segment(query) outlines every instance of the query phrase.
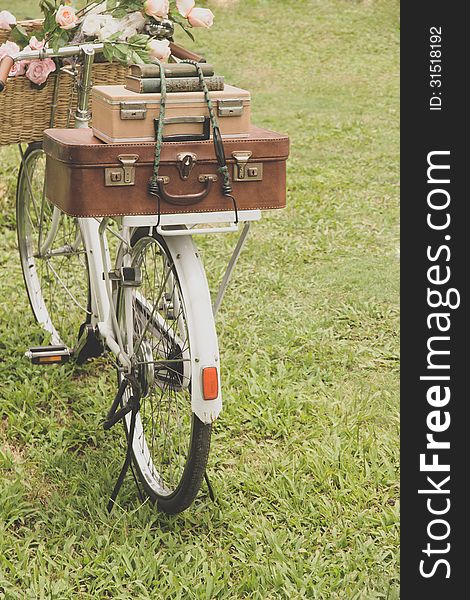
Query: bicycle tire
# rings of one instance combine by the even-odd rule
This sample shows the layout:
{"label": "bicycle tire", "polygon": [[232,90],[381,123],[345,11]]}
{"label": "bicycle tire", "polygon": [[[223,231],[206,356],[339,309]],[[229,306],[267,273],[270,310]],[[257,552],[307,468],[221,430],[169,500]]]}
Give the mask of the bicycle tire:
{"label": "bicycle tire", "polygon": [[[54,207],[45,197],[45,158],[41,141],[29,144],[23,156],[18,176],[16,198],[17,235],[20,258],[26,290],[33,314],[36,320],[50,336],[52,344],[63,344],[72,349],[77,340],[81,325],[90,321],[90,286],[87,261],[81,238],[77,219],[56,211],[59,216],[54,226]],[[54,229],[56,230],[48,252],[42,255],[40,246]]]}
{"label": "bicycle tire", "polygon": [[[135,342],[142,338],[141,349],[137,350],[136,356],[142,364],[149,358],[150,344],[154,344],[151,350],[153,359],[159,354],[164,353],[163,359],[172,360],[171,366],[142,366],[136,375],[142,390],[141,408],[137,416],[132,455],[137,474],[148,497],[166,514],[177,514],[188,508],[196,497],[204,477],[210,448],[212,425],[203,423],[191,410],[191,375],[186,365],[190,364],[189,317],[185,309],[186,300],[183,296],[173,258],[164,240],[159,235],[149,235],[147,229],[137,229],[131,239],[131,266],[141,268],[143,285],[134,292],[132,334]],[[162,413],[155,414],[155,402],[159,393],[159,411],[168,399],[166,417],[175,426],[175,404],[176,408],[176,421],[180,424],[179,406],[185,409],[184,421],[187,443],[181,456],[171,456],[166,464],[165,450],[168,440],[156,439],[156,431],[163,425]],[[129,349],[125,306],[122,289],[119,295],[117,315],[124,341]],[[168,475],[171,470],[171,461],[177,462],[178,476],[169,481]],[[129,435],[130,415],[124,421],[125,434]],[[176,431],[165,431],[173,437],[169,445],[175,451],[174,438]],[[145,263],[147,254],[151,254],[150,259],[154,264]],[[124,404],[130,393],[129,389],[123,397]],[[152,297],[152,287],[158,290]],[[153,285],[158,278],[160,287]],[[164,456],[156,456],[159,451]],[[178,433],[178,451],[180,445]]]}

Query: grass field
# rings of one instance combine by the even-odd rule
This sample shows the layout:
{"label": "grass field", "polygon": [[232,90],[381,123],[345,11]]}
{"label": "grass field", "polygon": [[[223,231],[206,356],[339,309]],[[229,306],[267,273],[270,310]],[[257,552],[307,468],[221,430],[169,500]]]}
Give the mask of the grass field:
{"label": "grass field", "polygon": [[[197,36],[197,44],[230,82],[252,90],[255,123],[291,134],[293,148],[288,168],[288,209],[265,217],[255,228],[225,301],[218,327],[222,352],[225,411],[216,425],[208,470],[218,498],[213,505],[204,486],[195,504],[180,517],[167,517],[139,504],[131,477],[125,483],[118,508],[110,517],[104,508],[123,456],[124,442],[121,430],[106,435],[98,425],[110,400],[102,370],[95,365],[79,369],[70,366],[40,370],[23,360],[24,350],[42,339],[30,316],[16,250],[14,199],[17,153],[12,147],[0,151],[0,599],[162,598],[167,599],[397,599],[399,526],[398,443],[398,3],[394,0],[221,0],[208,3],[216,13],[216,27]],[[221,273],[233,239],[221,236],[202,244],[211,280]],[[36,14],[34,1],[20,3],[2,0],[0,8],[10,8],[20,16]]]}

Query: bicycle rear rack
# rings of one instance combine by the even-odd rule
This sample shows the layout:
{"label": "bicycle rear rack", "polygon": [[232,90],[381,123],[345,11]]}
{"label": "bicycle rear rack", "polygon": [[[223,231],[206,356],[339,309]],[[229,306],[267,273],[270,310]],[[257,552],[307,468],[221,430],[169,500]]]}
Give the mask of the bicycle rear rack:
{"label": "bicycle rear rack", "polygon": [[123,225],[130,227],[156,227],[157,233],[165,237],[217,233],[230,233],[239,231],[239,225],[243,225],[243,227],[224,274],[213,303],[213,312],[216,317],[236,265],[247,239],[252,221],[261,220],[261,210],[238,210],[239,223],[230,222],[225,225],[220,225],[229,221],[230,211],[224,211],[205,213],[188,213],[161,215],[159,222],[157,216],[131,216],[123,217]]}

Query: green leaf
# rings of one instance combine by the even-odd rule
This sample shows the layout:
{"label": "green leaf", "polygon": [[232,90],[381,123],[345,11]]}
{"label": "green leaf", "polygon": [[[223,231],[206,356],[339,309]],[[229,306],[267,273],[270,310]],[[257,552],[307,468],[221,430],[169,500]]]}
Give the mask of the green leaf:
{"label": "green leaf", "polygon": [[128,44],[124,42],[119,42],[121,43],[116,43],[115,46],[116,49],[122,52],[127,53],[129,49],[129,45]]}
{"label": "green leaf", "polygon": [[118,40],[119,38],[123,33],[122,31],[118,31],[108,37],[107,40],[109,42],[113,42]]}
{"label": "green leaf", "polygon": [[190,38],[193,41],[195,41],[195,39],[193,35],[186,25],[182,23],[179,22],[177,23]]}
{"label": "green leaf", "polygon": [[41,10],[45,15],[48,13],[55,12],[56,8],[55,3],[50,0],[41,0],[39,4]]}
{"label": "green leaf", "polygon": [[146,47],[149,40],[149,36],[144,34],[137,34],[128,39],[128,43],[133,45],[134,46],[140,46],[144,49]]}
{"label": "green leaf", "polygon": [[68,44],[69,40],[70,32],[65,30],[57,29],[52,35],[50,39],[50,44],[54,51],[54,52],[58,52],[59,48],[64,46]]}
{"label": "green leaf", "polygon": [[49,45],[51,46],[54,52],[57,52],[60,47],[60,42],[59,37],[61,36],[56,33],[54,33],[51,37],[49,41]]}
{"label": "green leaf", "polygon": [[29,41],[29,36],[24,27],[18,24],[11,30],[11,39],[15,42],[22,48],[28,45]]}
{"label": "green leaf", "polygon": [[107,4],[106,4],[108,12],[114,10],[117,6],[117,0],[107,0]]}
{"label": "green leaf", "polygon": [[138,49],[134,51],[139,55],[143,63],[151,63],[152,61],[150,54],[146,48],[144,49]]}
{"label": "green leaf", "polygon": [[190,30],[187,19],[181,16],[178,12],[172,12],[174,11],[170,12],[170,18],[185,31],[186,34],[194,41],[196,40]]}
{"label": "green leaf", "polygon": [[35,36],[38,41],[40,41],[44,39],[45,37],[45,32],[42,28],[41,30],[35,30],[34,33]]}
{"label": "green leaf", "polygon": [[192,41],[195,41],[194,35],[192,33],[188,28],[183,27],[183,29],[188,36],[189,36]]}
{"label": "green leaf", "polygon": [[171,11],[170,10],[170,15],[169,15],[171,19],[172,20],[176,23],[180,24],[187,23],[187,21],[179,12]]}
{"label": "green leaf", "polygon": [[126,9],[119,6],[120,7],[118,7],[112,11],[112,13],[115,18],[122,18],[127,15],[127,11]]}
{"label": "green leaf", "polygon": [[144,62],[137,52],[134,50],[132,50],[129,55],[129,59],[131,63],[138,64],[143,64]]}
{"label": "green leaf", "polygon": [[103,54],[104,56],[108,62],[112,62],[114,57],[114,49],[113,45],[107,42],[104,43]]}
{"label": "green leaf", "polygon": [[53,13],[47,13],[44,20],[43,26],[43,30],[48,33],[52,32],[53,31],[58,28],[58,26],[55,20],[55,17]]}
{"label": "green leaf", "polygon": [[114,55],[117,60],[122,63],[127,64],[128,60],[129,52],[129,48],[127,44],[121,44],[116,44],[114,47]]}
{"label": "green leaf", "polygon": [[121,0],[120,5],[125,7],[127,11],[127,12],[131,12],[140,11],[143,9],[143,4],[144,4],[143,0]]}

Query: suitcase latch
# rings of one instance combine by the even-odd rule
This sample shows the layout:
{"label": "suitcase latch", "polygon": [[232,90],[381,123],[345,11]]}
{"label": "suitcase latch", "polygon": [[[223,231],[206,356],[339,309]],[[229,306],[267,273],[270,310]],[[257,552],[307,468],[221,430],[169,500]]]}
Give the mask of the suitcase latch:
{"label": "suitcase latch", "polygon": [[182,180],[187,180],[193,168],[197,161],[196,155],[192,153],[179,153],[176,158],[177,158],[177,166],[179,170],[180,176]]}
{"label": "suitcase latch", "polygon": [[121,120],[145,120],[147,113],[147,107],[146,103],[140,102],[133,103],[125,102],[120,102],[120,116]]}
{"label": "suitcase latch", "polygon": [[263,178],[263,163],[248,163],[253,153],[250,151],[238,151],[231,153],[236,162],[234,166],[233,177],[233,181],[261,181]]}
{"label": "suitcase latch", "polygon": [[223,117],[229,117],[242,116],[243,112],[243,99],[218,99],[218,116]]}
{"label": "suitcase latch", "polygon": [[119,155],[118,159],[121,163],[123,167],[115,167],[105,168],[105,186],[130,186],[135,184],[135,164],[139,157],[138,155]]}

